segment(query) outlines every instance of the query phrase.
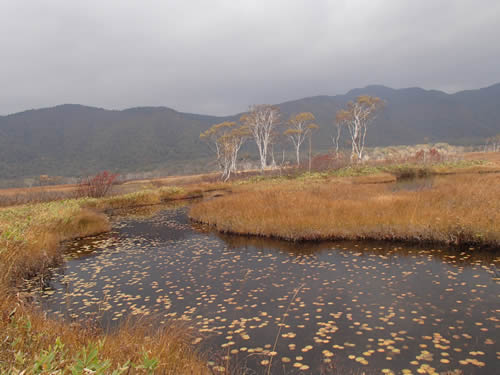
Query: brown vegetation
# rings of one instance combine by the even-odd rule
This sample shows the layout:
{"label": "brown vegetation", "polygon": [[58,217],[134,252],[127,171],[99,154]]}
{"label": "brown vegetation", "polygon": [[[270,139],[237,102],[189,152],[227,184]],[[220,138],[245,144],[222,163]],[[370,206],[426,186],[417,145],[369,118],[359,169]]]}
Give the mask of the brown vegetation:
{"label": "brown vegetation", "polygon": [[[0,319],[1,340],[0,345],[0,372],[7,374],[66,374],[72,372],[78,374],[151,374],[156,371],[162,374],[204,374],[209,373],[204,362],[189,342],[190,336],[186,327],[170,325],[155,329],[147,322],[128,322],[112,333],[107,334],[90,323],[86,325],[71,324],[47,318],[43,313],[35,310],[13,296],[1,299],[0,308],[3,313]],[[93,360],[89,358],[93,350],[96,356]],[[81,371],[86,367],[89,371]]]}
{"label": "brown vegetation", "polygon": [[[112,197],[121,196],[132,193],[141,192],[145,190],[152,190],[163,187],[184,187],[190,191],[198,189],[200,190],[211,189],[216,185],[222,184],[215,184],[219,179],[218,174],[214,173],[188,176],[175,176],[153,179],[127,181],[122,183],[114,184],[107,194]],[[79,185],[66,184],[68,185],[38,186],[27,188],[18,188],[0,189],[0,207],[47,202],[85,196],[89,196],[89,194],[81,194],[79,191]]]}
{"label": "brown vegetation", "polygon": [[357,184],[339,183],[326,179],[318,181],[268,184],[258,187],[259,184],[246,186],[240,193],[196,204],[190,211],[190,218],[216,227],[219,231],[281,238],[291,240],[358,239],[373,239],[434,242],[460,244],[475,244],[500,247],[500,174],[487,175],[461,175],[445,177],[436,180],[433,187],[415,191],[402,190],[393,192],[389,184]]}
{"label": "brown vegetation", "polygon": [[73,212],[71,216],[37,221],[27,227],[22,234],[22,239],[18,237],[13,237],[8,240],[2,239],[1,244],[5,246],[4,251],[0,252],[0,286],[11,286],[21,279],[38,274],[44,274],[50,266],[61,260],[59,244],[63,241],[71,238],[88,236],[108,231],[111,227],[107,218],[104,214],[84,209]]}
{"label": "brown vegetation", "polygon": [[[219,180],[219,173],[202,174],[185,176],[172,176],[160,178],[127,181],[114,185],[110,192],[109,196],[116,196],[164,187],[183,187],[189,190],[199,189],[204,190],[207,185],[212,185]],[[78,185],[65,185],[37,186],[29,188],[18,188],[0,189],[0,207],[45,202],[78,197]],[[480,172],[478,173],[500,172],[500,153],[488,152],[476,152],[462,154],[459,159],[463,158],[466,162],[463,166],[457,165],[451,166],[445,164],[441,166],[434,166],[430,172],[434,174],[463,173]],[[312,160],[311,167],[312,171],[327,171],[342,170],[349,166],[349,157],[340,153],[315,155]],[[283,168],[263,171],[257,170],[241,171],[232,176],[234,180],[239,180],[254,176],[286,176],[296,177],[308,170],[307,165],[303,165],[302,168]],[[391,155],[391,160],[374,160],[364,164],[365,165],[378,167],[387,165],[402,164],[418,164],[424,169],[431,164],[423,163],[416,163],[413,157],[398,158]],[[378,171],[367,171],[371,174]]]}
{"label": "brown vegetation", "polygon": [[464,159],[467,160],[484,160],[497,165],[498,166],[500,166],[500,152],[470,152],[472,153],[468,153],[464,154]]}

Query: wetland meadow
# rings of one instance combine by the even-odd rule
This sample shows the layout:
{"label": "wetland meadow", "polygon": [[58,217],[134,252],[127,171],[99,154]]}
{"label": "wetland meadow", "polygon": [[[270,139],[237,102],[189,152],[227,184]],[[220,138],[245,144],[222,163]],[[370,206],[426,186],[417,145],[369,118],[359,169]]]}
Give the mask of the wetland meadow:
{"label": "wetland meadow", "polygon": [[456,251],[445,246],[420,246],[381,242],[322,242],[310,244],[231,235],[221,235],[189,221],[187,217],[188,206],[166,206],[153,210],[119,213],[113,217],[111,231],[102,235],[65,243],[65,265],[55,269],[50,281],[42,285],[28,285],[38,304],[50,315],[72,321],[90,320],[111,330],[130,317],[149,317],[155,325],[175,322],[194,327],[192,343],[213,354],[216,359],[208,362],[215,373],[227,362],[229,369],[244,369],[251,373],[324,373],[437,373],[460,369],[465,373],[495,374],[498,364],[496,340],[498,320],[498,258],[481,250]]}
{"label": "wetland meadow", "polygon": [[[3,243],[21,252],[3,252],[3,269],[4,307],[1,368],[20,369],[52,368],[63,373],[88,364],[96,373],[291,374],[498,374],[500,351],[498,345],[500,278],[498,248],[500,242],[499,175],[495,173],[445,175],[393,182],[386,174],[376,176],[360,174],[349,176],[308,175],[296,178],[249,178],[228,183],[191,188],[164,188],[138,194],[99,199],[82,199],[1,209]],[[28,243],[15,242],[20,234],[36,243],[49,243],[55,253],[33,253]],[[17,215],[31,219],[14,227],[6,223]],[[38,264],[26,263],[27,254],[37,254]],[[20,273],[19,264],[30,264],[32,273]],[[60,233],[49,241],[47,233]]]}

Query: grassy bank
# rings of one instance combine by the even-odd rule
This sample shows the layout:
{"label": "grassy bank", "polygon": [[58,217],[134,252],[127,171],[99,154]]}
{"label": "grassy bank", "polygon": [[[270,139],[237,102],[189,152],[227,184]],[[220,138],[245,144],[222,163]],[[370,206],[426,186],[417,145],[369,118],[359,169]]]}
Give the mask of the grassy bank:
{"label": "grassy bank", "polygon": [[450,244],[464,244],[500,247],[500,174],[446,176],[438,179],[431,188],[414,191],[402,190],[393,192],[391,184],[363,184],[347,183],[328,178],[305,181],[297,180],[280,183],[265,183],[247,184],[241,187],[239,193],[194,205],[189,213],[191,218],[215,227],[218,231],[281,238],[289,240],[358,239],[394,240],[421,242],[434,242]]}
{"label": "grassy bank", "polygon": [[172,327],[154,328],[146,322],[127,323],[113,334],[106,334],[94,326],[79,325],[48,319],[45,315],[28,304],[23,296],[16,292],[16,287],[22,279],[36,275],[44,275],[50,266],[62,261],[60,243],[65,240],[104,232],[110,229],[109,221],[103,211],[113,208],[133,207],[156,204],[171,200],[201,196],[204,192],[219,187],[206,186],[188,190],[177,188],[153,189],[125,195],[99,199],[75,199],[12,207],[0,209],[0,374],[61,374],[74,373],[119,374],[123,373],[200,374],[208,372],[203,360],[190,344],[189,330],[184,327]]}
{"label": "grassy bank", "polygon": [[260,174],[247,178],[240,179],[236,184],[243,184],[268,181],[305,180],[323,180],[335,178],[342,178],[344,182],[349,178],[357,178],[359,183],[384,183],[396,181],[398,179],[416,178],[445,175],[500,173],[500,164],[484,160],[471,159],[473,160],[464,160],[450,161],[435,163],[421,163],[382,161],[374,161],[361,164],[351,164],[341,167],[333,169],[307,171],[307,169],[299,168],[290,168],[282,170],[279,174],[276,173]]}

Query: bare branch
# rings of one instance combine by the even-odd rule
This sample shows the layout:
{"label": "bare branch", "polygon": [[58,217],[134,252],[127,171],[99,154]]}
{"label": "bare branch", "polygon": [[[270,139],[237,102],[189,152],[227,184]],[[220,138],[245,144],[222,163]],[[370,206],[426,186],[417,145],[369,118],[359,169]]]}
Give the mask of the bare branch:
{"label": "bare branch", "polygon": [[214,125],[206,131],[200,134],[200,138],[207,141],[209,145],[216,153],[217,161],[222,172],[221,178],[225,181],[229,179],[231,173],[237,171],[237,156],[239,151],[244,143],[250,135],[247,127],[239,125],[235,122],[223,122]]}
{"label": "bare branch", "polygon": [[336,115],[337,134],[336,143],[336,151],[338,151],[338,141],[340,137],[341,128],[345,126],[348,130],[350,135],[352,148],[351,159],[363,160],[363,156],[367,131],[368,127],[376,117],[379,110],[383,107],[384,103],[380,98],[363,95],[358,97],[355,102],[349,102],[346,109],[339,110]]}
{"label": "bare branch", "polygon": [[303,143],[313,130],[317,129],[318,125],[311,123],[315,120],[315,116],[309,112],[302,112],[291,117],[287,123],[288,128],[284,133],[290,140],[295,147],[297,164],[298,166],[300,163],[300,148]]}
{"label": "bare branch", "polygon": [[279,124],[280,118],[280,112],[277,107],[269,105],[252,105],[250,108],[248,113],[242,116],[240,120],[252,135],[256,143],[259,152],[261,167],[262,170],[268,167],[268,152],[270,144],[273,142],[273,129]]}

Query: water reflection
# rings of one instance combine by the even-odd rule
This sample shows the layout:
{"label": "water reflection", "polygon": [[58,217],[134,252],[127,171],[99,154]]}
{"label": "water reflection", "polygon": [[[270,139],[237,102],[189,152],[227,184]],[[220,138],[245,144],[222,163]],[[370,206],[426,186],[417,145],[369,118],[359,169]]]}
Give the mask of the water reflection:
{"label": "water reflection", "polygon": [[131,212],[115,212],[112,233],[70,243],[67,247],[67,261],[64,267],[57,269],[47,289],[38,292],[40,303],[49,313],[71,320],[93,319],[111,330],[125,317],[152,317],[161,325],[175,318],[196,327],[199,336],[194,342],[219,357],[229,356],[233,365],[264,374],[270,364],[273,374],[316,373],[327,370],[333,373],[434,373],[457,370],[467,373],[494,374],[498,364],[497,342],[499,315],[498,256],[473,249],[462,251],[449,248],[428,248],[381,242],[334,242],[296,243],[251,237],[223,235],[188,221],[185,207],[149,207]]}
{"label": "water reflection", "polygon": [[390,188],[392,192],[395,192],[403,190],[410,191],[418,191],[431,189],[434,185],[440,178],[436,176],[426,176],[428,177],[406,178],[402,178],[391,184]]}
{"label": "water reflection", "polygon": [[481,264],[492,267],[496,272],[499,260],[497,251],[473,247],[463,248],[458,248],[451,246],[438,246],[426,244],[411,244],[394,241],[304,241],[294,242],[262,237],[224,234],[200,225],[198,230],[202,230],[219,238],[230,248],[239,250],[252,248],[262,250],[279,251],[297,256],[318,254],[324,251],[329,251],[334,248],[339,251],[345,250],[350,252],[355,251],[364,256],[375,253],[388,259],[394,256],[428,256],[435,259],[465,266],[470,266],[474,264]]}

